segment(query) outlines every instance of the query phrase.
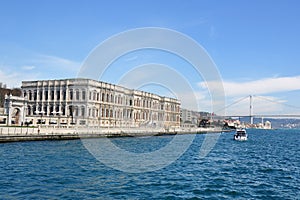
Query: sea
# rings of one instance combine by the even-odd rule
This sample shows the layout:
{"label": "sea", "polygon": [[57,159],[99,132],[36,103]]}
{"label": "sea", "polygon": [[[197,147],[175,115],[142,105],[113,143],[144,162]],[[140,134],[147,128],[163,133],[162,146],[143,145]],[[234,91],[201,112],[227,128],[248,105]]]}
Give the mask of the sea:
{"label": "sea", "polygon": [[[41,141],[5,143],[0,143],[0,199],[109,199],[255,199],[300,199],[300,130],[259,130],[251,129],[247,130],[249,141],[233,141],[233,132],[220,134],[215,145],[211,149],[206,156],[199,156],[199,152],[207,134],[197,134],[144,137],[102,138],[93,139],[97,148],[109,156],[111,152],[118,150],[136,155],[140,155],[138,160],[130,167],[126,166],[117,168],[100,159],[96,154],[91,152],[87,146],[82,140]],[[164,157],[160,151],[169,145],[176,137],[180,139],[171,150],[175,152],[183,149],[180,143],[189,140],[191,136],[195,137],[184,152],[167,165],[156,168]],[[159,153],[145,171],[133,171],[136,164],[144,165],[152,152]],[[109,145],[99,145],[105,140],[117,148],[111,149]],[[111,160],[117,161],[115,154],[111,154]]]}

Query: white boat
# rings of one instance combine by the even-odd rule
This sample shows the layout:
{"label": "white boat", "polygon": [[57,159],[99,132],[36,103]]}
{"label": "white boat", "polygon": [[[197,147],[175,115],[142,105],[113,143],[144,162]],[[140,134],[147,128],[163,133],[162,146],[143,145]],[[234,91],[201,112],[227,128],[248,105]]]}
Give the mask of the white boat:
{"label": "white boat", "polygon": [[248,136],[245,129],[237,129],[235,135],[234,136],[234,140],[242,141],[246,141],[248,138]]}

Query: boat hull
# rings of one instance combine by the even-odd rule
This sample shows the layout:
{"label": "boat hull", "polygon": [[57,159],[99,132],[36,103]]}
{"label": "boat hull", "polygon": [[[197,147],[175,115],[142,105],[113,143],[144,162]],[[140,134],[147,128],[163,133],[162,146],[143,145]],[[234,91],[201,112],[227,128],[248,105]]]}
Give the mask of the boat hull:
{"label": "boat hull", "polygon": [[246,136],[236,136],[235,134],[234,139],[234,140],[241,141],[245,141],[249,138]]}
{"label": "boat hull", "polygon": [[239,129],[235,132],[237,133],[235,134],[233,139],[239,141],[246,141],[248,138],[248,136],[245,129]]}

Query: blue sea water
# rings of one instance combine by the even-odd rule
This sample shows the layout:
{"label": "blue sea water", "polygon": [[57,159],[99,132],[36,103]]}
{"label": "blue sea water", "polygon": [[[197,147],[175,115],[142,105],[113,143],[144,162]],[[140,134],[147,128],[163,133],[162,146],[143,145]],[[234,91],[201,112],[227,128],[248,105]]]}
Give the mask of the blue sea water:
{"label": "blue sea water", "polygon": [[[89,153],[80,140],[58,141],[49,141],[6,143],[0,144],[0,199],[300,199],[300,130],[248,130],[249,140],[245,142],[233,141],[233,133],[223,133],[210,153],[205,158],[199,158],[199,149],[206,135],[197,135],[188,150],[177,160],[165,168],[153,172],[137,173],[128,173],[110,168],[99,161]],[[174,136],[157,136],[159,137],[127,138],[114,138],[110,139],[114,144],[129,151],[142,152],[149,152],[161,148],[170,142]],[[187,135],[181,135],[178,137],[187,137]]]}

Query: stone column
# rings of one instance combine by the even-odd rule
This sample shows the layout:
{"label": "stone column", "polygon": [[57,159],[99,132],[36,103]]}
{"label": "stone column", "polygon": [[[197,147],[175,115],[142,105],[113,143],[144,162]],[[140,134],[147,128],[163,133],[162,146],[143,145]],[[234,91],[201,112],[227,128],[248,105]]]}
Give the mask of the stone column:
{"label": "stone column", "polygon": [[62,95],[63,97],[62,92],[62,88],[61,83],[60,81],[59,92],[59,98],[60,96],[59,101],[59,115],[62,115]]}
{"label": "stone column", "polygon": [[11,93],[8,97],[8,95],[5,95],[6,107],[7,121],[7,125],[9,126],[11,125],[12,115],[12,102],[10,98],[12,96]]}
{"label": "stone column", "polygon": [[36,95],[36,100],[37,102],[40,101],[40,93],[39,86],[37,86],[36,89],[37,94]]}
{"label": "stone column", "polygon": [[53,81],[53,85],[54,97],[54,101],[57,101],[57,90],[56,81]]}

